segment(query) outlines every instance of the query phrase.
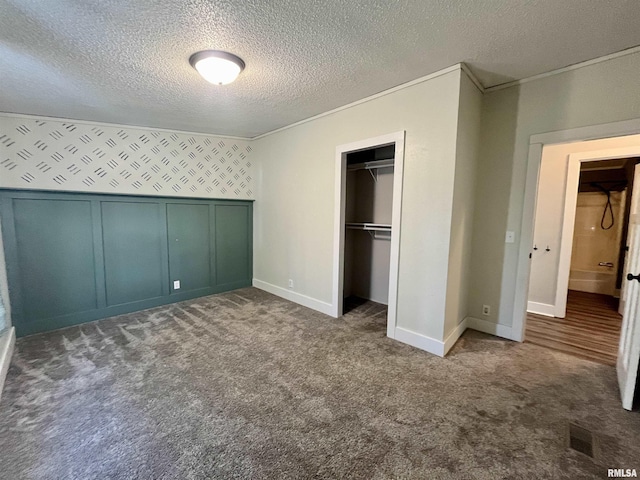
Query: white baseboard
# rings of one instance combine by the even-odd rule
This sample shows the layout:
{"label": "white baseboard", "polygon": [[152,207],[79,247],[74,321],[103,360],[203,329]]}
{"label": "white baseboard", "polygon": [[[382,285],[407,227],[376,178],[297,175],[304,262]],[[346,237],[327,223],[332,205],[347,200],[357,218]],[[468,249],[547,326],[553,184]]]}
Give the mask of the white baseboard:
{"label": "white baseboard", "polygon": [[512,327],[484,320],[471,317],[466,317],[447,337],[444,342],[401,327],[396,327],[395,332],[395,340],[405,343],[420,349],[439,356],[444,357],[449,350],[453,347],[456,342],[468,328],[511,340],[518,341],[513,336],[513,332]]}
{"label": "white baseboard", "polygon": [[15,328],[13,326],[0,337],[0,399],[1,397],[4,383],[9,367],[15,343]]}
{"label": "white baseboard", "polygon": [[512,327],[472,317],[467,317],[465,320],[468,328],[493,335],[511,340],[518,341],[513,336],[513,331]]}
{"label": "white baseboard", "polygon": [[444,342],[444,355],[453,347],[456,342],[468,327],[467,322],[467,318],[464,318],[458,325],[447,337]]}
{"label": "white baseboard", "polygon": [[440,341],[419,333],[400,327],[396,327],[394,339],[441,357],[445,356],[445,342]]}
{"label": "white baseboard", "polygon": [[527,304],[527,312],[546,316],[555,317],[555,306],[553,305],[534,302],[529,301]]}
{"label": "white baseboard", "polygon": [[277,286],[257,279],[253,279],[252,285],[257,288],[298,304],[333,317],[333,306],[330,304],[313,298],[296,292],[292,290]]}
{"label": "white baseboard", "polygon": [[[415,347],[433,354],[442,357],[449,351],[464,332],[468,328],[511,340],[513,340],[512,327],[472,317],[467,317],[454,328],[444,341],[438,340],[402,327],[396,327],[393,338],[398,341]],[[324,302],[288,289],[271,284],[257,279],[253,279],[253,286],[260,289],[285,299],[333,317],[333,307],[330,303]]]}

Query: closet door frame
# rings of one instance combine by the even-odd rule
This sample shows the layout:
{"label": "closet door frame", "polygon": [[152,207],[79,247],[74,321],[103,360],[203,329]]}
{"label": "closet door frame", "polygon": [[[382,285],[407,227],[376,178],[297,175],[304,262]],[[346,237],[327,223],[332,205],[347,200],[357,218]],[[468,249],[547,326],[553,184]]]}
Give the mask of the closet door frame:
{"label": "closet door frame", "polygon": [[390,257],[389,288],[387,323],[387,337],[395,338],[397,307],[401,216],[405,135],[406,131],[400,131],[337,146],[335,153],[335,173],[334,250],[333,286],[332,303],[332,315],[337,318],[342,315],[343,307],[344,275],[344,266],[346,194],[347,154],[364,150],[391,145],[395,145],[394,162],[394,176],[393,185]]}

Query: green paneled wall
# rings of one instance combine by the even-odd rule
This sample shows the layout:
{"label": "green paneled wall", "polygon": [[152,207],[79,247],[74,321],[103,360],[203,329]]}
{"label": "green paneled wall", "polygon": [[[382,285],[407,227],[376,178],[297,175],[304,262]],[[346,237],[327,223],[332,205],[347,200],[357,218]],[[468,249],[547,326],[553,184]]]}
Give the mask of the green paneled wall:
{"label": "green paneled wall", "polygon": [[[79,323],[251,285],[252,277],[252,202],[244,201],[113,196],[1,190],[0,196],[1,215],[14,325],[19,336],[55,329]],[[180,280],[180,289],[172,288],[176,280]]]}
{"label": "green paneled wall", "polygon": [[[83,311],[97,308],[96,277],[90,201],[59,201],[28,199],[13,199],[13,205],[16,243],[20,247],[17,251],[17,263],[23,283],[29,287],[22,289],[24,315],[29,318],[42,318],[48,316],[58,316],[70,311]],[[10,239],[5,239],[5,243],[11,243]],[[10,283],[10,291],[15,286]]]}
{"label": "green paneled wall", "polygon": [[[210,262],[201,261],[205,258],[216,258],[207,256],[212,247],[212,236],[210,216],[214,213],[214,209],[207,205],[189,204],[168,204],[167,209],[169,256],[169,266],[170,276],[172,281],[170,285],[172,292],[177,292],[173,288],[173,281],[180,281],[180,290],[193,290],[210,287],[215,281]],[[246,277],[246,269],[242,267],[242,272]],[[245,206],[239,207],[246,210]]]}
{"label": "green paneled wall", "polygon": [[215,205],[215,232],[216,246],[219,254],[216,258],[217,281],[221,284],[231,284],[242,280],[242,272],[250,268],[250,256],[245,242],[236,241],[248,237],[250,230],[250,224],[249,211],[241,206],[227,205]]}
{"label": "green paneled wall", "polygon": [[162,216],[162,205],[155,203],[131,202],[111,202],[101,202],[102,232],[105,270],[106,302],[109,307],[162,296],[163,275],[162,274],[164,227]]}

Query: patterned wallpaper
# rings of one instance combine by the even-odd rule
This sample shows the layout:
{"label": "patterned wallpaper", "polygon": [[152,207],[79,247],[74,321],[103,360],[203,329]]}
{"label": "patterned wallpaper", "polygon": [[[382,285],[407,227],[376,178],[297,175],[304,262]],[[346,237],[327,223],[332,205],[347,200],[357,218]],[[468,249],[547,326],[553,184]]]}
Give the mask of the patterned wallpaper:
{"label": "patterned wallpaper", "polygon": [[34,189],[165,196],[247,199],[254,199],[254,169],[251,159],[250,140],[230,139],[199,134],[146,129],[108,124],[89,124],[68,120],[33,117],[0,115],[0,188]]}

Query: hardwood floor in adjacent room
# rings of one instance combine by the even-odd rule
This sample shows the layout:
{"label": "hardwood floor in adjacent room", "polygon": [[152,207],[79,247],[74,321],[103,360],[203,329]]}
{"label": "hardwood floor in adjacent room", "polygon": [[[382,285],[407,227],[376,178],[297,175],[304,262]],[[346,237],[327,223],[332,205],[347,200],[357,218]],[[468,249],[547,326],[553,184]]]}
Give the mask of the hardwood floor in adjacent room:
{"label": "hardwood floor in adjacent room", "polygon": [[529,313],[527,315],[525,341],[534,344],[550,348],[608,365],[615,365],[621,326],[622,316],[617,312],[618,300],[610,296],[570,290],[568,294],[566,318],[558,318]]}

